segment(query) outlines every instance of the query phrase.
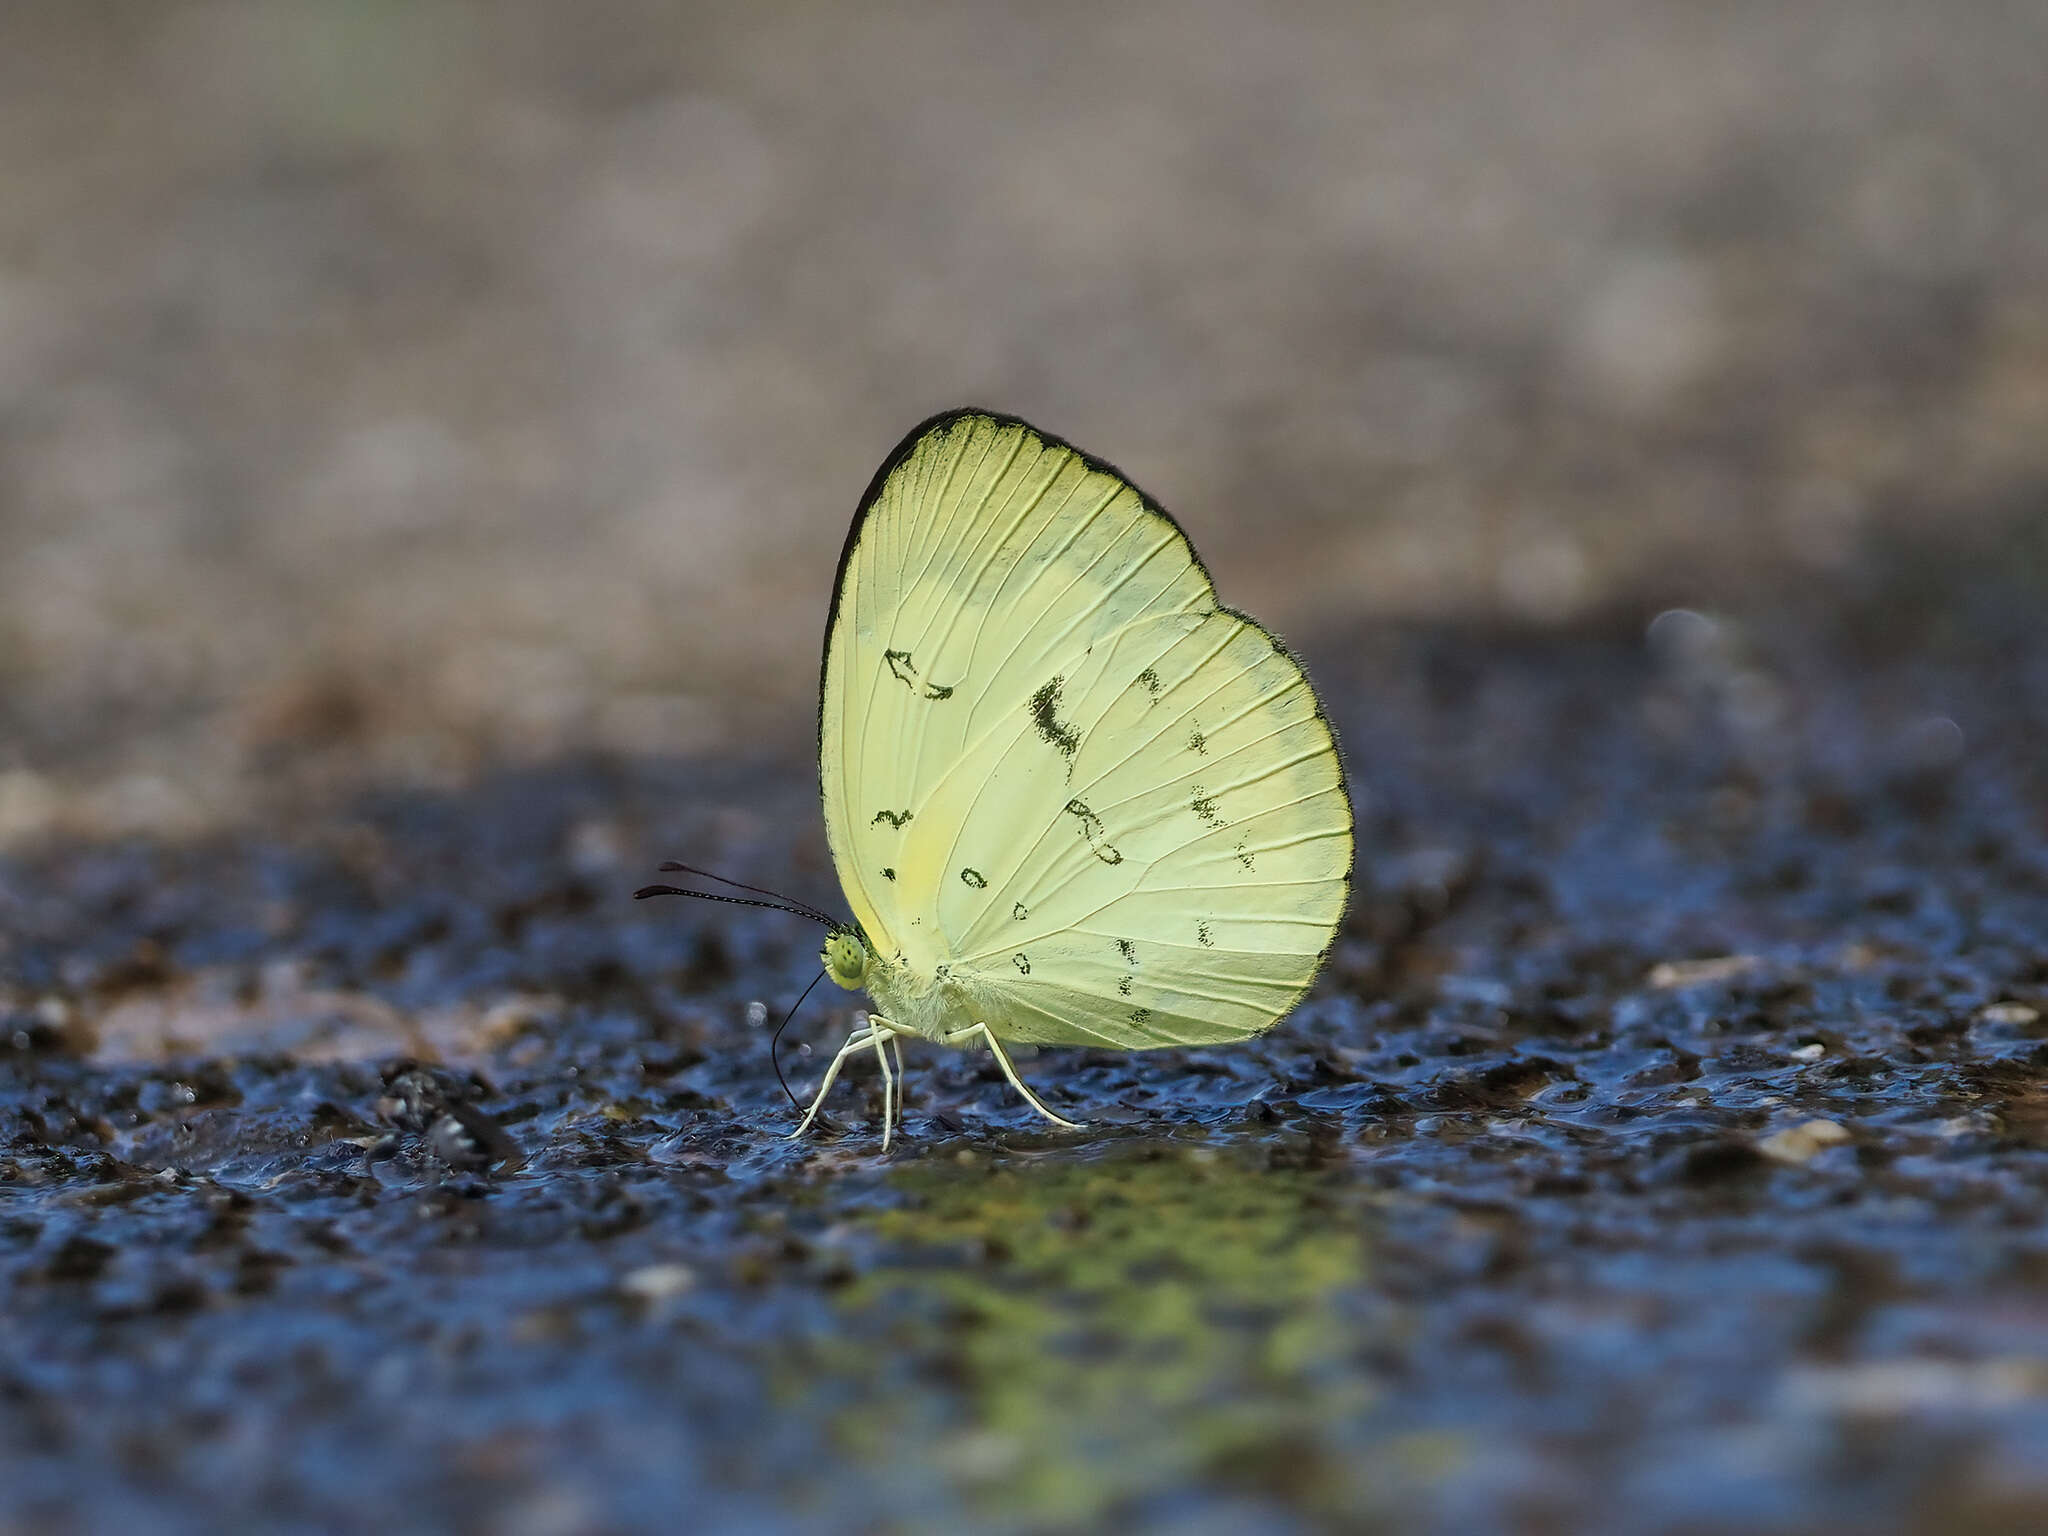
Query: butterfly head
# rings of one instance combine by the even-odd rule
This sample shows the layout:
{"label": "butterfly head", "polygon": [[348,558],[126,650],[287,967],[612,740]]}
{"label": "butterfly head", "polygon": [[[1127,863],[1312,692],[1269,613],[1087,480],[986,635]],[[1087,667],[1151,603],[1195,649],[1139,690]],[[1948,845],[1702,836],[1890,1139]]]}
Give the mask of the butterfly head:
{"label": "butterfly head", "polygon": [[858,990],[865,986],[868,974],[869,958],[867,947],[858,931],[850,928],[838,928],[826,939],[821,958],[827,972],[835,983],[848,990]]}

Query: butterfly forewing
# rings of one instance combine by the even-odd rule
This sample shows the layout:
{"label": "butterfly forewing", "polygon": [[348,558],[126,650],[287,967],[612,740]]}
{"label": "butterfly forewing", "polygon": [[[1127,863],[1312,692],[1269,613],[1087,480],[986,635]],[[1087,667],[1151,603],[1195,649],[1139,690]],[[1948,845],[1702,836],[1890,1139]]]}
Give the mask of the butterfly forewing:
{"label": "butterfly forewing", "polygon": [[828,832],[849,898],[873,939],[906,937],[899,835],[917,811],[904,797],[935,782],[984,733],[1014,718],[1051,658],[1145,614],[1211,607],[1214,597],[1184,538],[1126,482],[1021,424],[963,412],[934,422],[907,439],[879,476],[849,539],[828,636],[821,699],[821,761]]}
{"label": "butterfly forewing", "polygon": [[988,1023],[1009,1038],[1135,1046],[1239,1038],[1267,1027],[1306,989],[1342,909],[1351,854],[1351,817],[1331,736],[1299,667],[1256,625],[1222,608],[1180,530],[1117,474],[1016,421],[960,412],[919,429],[885,466],[849,539],[826,645],[819,740],[828,835],[850,901],[877,948],[926,975],[942,964],[988,1001]]}

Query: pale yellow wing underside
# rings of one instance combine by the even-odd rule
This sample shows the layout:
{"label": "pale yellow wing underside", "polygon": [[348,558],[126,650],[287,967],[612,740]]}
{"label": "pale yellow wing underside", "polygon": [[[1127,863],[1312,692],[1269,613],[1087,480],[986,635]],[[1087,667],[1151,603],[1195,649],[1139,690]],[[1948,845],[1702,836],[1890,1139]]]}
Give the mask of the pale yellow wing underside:
{"label": "pale yellow wing underside", "polygon": [[827,836],[850,904],[877,952],[919,978],[947,977],[974,997],[980,1020],[1010,1040],[1133,1047],[1233,1040],[1267,1029],[1308,987],[1344,908],[1352,853],[1351,811],[1334,742],[1301,669],[1258,625],[1222,607],[1181,530],[1115,471],[1015,420],[962,411],[926,423],[883,466],[848,539],[826,641],[819,725]]}

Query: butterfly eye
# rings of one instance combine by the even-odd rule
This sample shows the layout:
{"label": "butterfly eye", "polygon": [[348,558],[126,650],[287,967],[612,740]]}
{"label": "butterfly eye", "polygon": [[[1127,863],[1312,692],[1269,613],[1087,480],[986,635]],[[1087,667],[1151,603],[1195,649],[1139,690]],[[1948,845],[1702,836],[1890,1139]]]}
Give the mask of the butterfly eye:
{"label": "butterfly eye", "polygon": [[827,939],[821,957],[826,969],[836,984],[848,989],[859,989],[865,985],[867,967],[865,947],[858,938],[847,932],[838,932]]}

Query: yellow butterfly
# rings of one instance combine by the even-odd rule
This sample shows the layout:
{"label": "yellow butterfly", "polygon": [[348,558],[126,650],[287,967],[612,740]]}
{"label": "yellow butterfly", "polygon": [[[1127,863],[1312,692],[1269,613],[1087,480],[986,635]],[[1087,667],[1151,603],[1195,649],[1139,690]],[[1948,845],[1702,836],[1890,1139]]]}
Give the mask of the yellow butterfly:
{"label": "yellow butterfly", "polygon": [[1271,633],[1218,602],[1207,572],[1175,521],[1112,467],[1013,417],[956,409],[916,427],[880,467],[853,521],[840,561],[824,646],[819,723],[821,790],[830,849],[857,925],[834,931],[822,951],[827,974],[878,1006],[835,1056],[796,1135],[808,1128],[850,1053],[872,1048],[884,1074],[884,1150],[902,1105],[887,1051],[905,1034],[960,1047],[985,1042],[1011,1083],[1044,1118],[1065,1126],[1019,1079],[1002,1042],[1130,1048],[1224,1043],[1260,1034],[1290,1010],[1311,984],[1346,906],[1353,853],[1352,812],[1330,727],[1302,670]]}
{"label": "yellow butterfly", "polygon": [[[916,427],[877,471],[844,543],[825,640],[819,718],[821,789],[829,846],[856,923],[844,926],[803,903],[707,898],[779,907],[827,924],[824,972],[879,1005],[836,1054],[794,1136],[809,1128],[850,1054],[872,1048],[884,1079],[884,1151],[900,1115],[900,1036],[989,1048],[1009,1081],[1045,1119],[1069,1128],[1020,1080],[1002,1042],[1136,1049],[1231,1042],[1268,1030],[1309,989],[1347,904],[1353,849],[1352,812],[1330,727],[1301,668],[1268,631],[1218,602],[1206,571],[1174,520],[1112,467],[1013,417],[956,409]],[[709,894],[653,885],[637,894]]]}

